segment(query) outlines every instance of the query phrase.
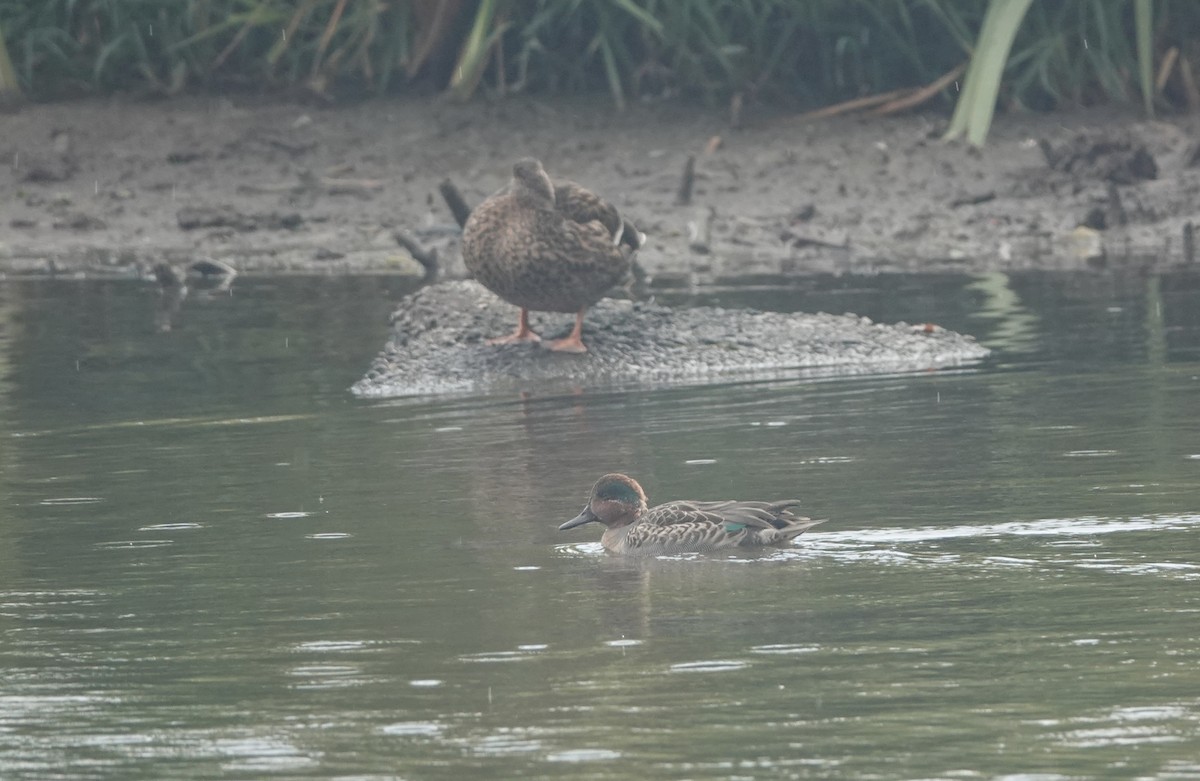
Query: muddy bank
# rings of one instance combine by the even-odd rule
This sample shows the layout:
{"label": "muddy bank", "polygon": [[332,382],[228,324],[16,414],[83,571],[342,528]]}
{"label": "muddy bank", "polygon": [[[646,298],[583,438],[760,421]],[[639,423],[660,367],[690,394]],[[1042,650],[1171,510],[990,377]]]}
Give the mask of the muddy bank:
{"label": "muddy bank", "polygon": [[[1077,268],[1185,262],[1200,188],[1195,118],[1147,122],[1109,110],[1051,115],[1002,115],[986,150],[940,143],[941,119],[925,115],[877,120],[845,118],[809,123],[748,110],[744,129],[730,130],[722,113],[664,102],[614,114],[605,101],[544,104],[525,98],[462,105],[422,99],[387,100],[330,108],[194,96],[157,104],[104,100],[33,106],[0,118],[0,184],[16,197],[0,200],[0,269],[7,273],[145,274],[158,260],[183,265],[198,259],[222,260],[243,273],[421,273],[392,232],[406,230],[425,249],[436,250],[449,277],[461,274],[456,227],[436,188],[451,177],[472,204],[502,185],[514,157],[537,155],[552,173],[585,182],[629,212],[651,239],[639,258],[658,288],[751,282],[817,272]],[[679,196],[688,155],[695,156],[690,199]]]}
{"label": "muddy bank", "polygon": [[[514,327],[516,310],[469,280],[427,286],[401,302],[393,318],[392,336],[363,379],[352,388],[357,395],[378,397],[502,390],[537,392],[634,384],[666,385],[774,376],[854,374],[909,371],[972,363],[989,353],[970,338],[928,325],[882,325],[851,315],[769,313],[708,307],[674,309],[650,303],[605,299],[589,311],[583,337],[590,351],[584,355],[557,354],[535,344],[487,345],[485,339],[508,333]],[[539,314],[532,316],[532,326],[546,338],[563,336],[571,329],[571,316]]]}

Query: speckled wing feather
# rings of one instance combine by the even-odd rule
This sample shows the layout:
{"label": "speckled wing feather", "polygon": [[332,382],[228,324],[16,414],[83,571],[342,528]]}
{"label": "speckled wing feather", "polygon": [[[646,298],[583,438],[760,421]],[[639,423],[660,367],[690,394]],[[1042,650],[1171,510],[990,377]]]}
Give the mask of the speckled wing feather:
{"label": "speckled wing feather", "polygon": [[502,298],[515,305],[541,311],[575,312],[594,303],[627,275],[630,263],[630,249],[613,245],[612,235],[599,220],[581,222],[567,218],[558,208],[540,208],[522,202],[511,194],[502,192],[480,204],[468,219],[464,234],[463,252],[468,270],[483,284]]}
{"label": "speckled wing feather", "polygon": [[703,522],[716,524],[737,523],[764,529],[777,529],[785,527],[790,521],[803,521],[808,519],[794,515],[788,508],[800,505],[799,500],[786,500],[777,502],[739,501],[702,502],[687,500],[680,500],[651,508],[643,516],[640,522],[658,526],[664,526],[689,522]]}
{"label": "speckled wing feather", "polygon": [[711,502],[675,501],[649,509],[625,535],[624,544],[627,549],[691,551],[701,552],[733,547],[760,547],[780,544],[800,534],[820,522],[793,514],[789,508],[800,504],[796,499],[777,502],[738,501]]}
{"label": "speckled wing feather", "polygon": [[620,242],[635,250],[641,247],[644,238],[633,223],[623,216],[614,206],[580,185],[567,179],[554,182],[556,208],[574,222],[583,223],[598,221],[608,230],[610,237],[616,237],[617,231],[621,231]]}

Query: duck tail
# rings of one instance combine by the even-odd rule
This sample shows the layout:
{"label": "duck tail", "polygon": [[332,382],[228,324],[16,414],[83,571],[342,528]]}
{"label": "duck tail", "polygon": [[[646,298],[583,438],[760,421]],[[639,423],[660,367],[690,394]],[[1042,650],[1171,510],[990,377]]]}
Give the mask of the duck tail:
{"label": "duck tail", "polygon": [[813,527],[825,522],[826,519],[811,520],[809,519],[795,519],[779,531],[783,540],[791,540],[801,535]]}
{"label": "duck tail", "polygon": [[641,248],[646,242],[646,235],[638,229],[635,224],[623,216],[622,217],[621,229],[616,233],[616,244],[626,244],[631,250],[635,251]]}

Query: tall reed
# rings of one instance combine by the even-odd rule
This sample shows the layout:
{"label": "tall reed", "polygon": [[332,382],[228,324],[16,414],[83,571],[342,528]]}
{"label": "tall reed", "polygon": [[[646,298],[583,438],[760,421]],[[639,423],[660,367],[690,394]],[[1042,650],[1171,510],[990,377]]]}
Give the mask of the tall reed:
{"label": "tall reed", "polygon": [[[397,90],[418,81],[466,99],[477,91],[606,92],[617,107],[637,99],[677,93],[719,104],[736,96],[812,106],[932,82],[970,57],[973,61],[953,129],[980,141],[995,103],[1044,108],[1109,100],[1141,102],[1147,110],[1200,103],[1193,76],[1200,5],[1192,0],[775,0],[172,0],[0,0],[0,27],[7,41],[13,69],[6,74],[0,48],[0,89],[8,78],[37,98],[118,89],[170,94],[186,88],[242,87],[267,91],[297,85],[326,97]],[[958,93],[946,89],[942,102],[949,107]]]}

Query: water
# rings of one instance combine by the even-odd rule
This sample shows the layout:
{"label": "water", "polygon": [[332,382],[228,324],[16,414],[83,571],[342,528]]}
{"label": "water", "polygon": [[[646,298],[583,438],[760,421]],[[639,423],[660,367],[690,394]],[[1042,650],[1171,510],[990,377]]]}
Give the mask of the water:
{"label": "water", "polygon": [[[315,778],[1200,778],[1200,281],[1194,276],[1029,275],[814,279],[803,289],[718,295],[721,303],[859,312],[881,320],[934,321],[975,334],[998,355],[978,369],[860,379],[752,382],[676,390],[361,402],[345,392],[384,340],[384,317],[403,284],[387,280],[238,280],[232,293],[186,299],[167,332],[156,330],[154,290],[129,282],[8,282],[0,286],[0,771],[2,779]],[[754,557],[629,561],[602,555],[596,527],[558,534],[598,475],[617,468],[634,473],[654,499],[801,496],[809,513],[832,519],[793,548]]]}

